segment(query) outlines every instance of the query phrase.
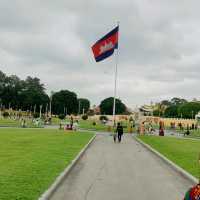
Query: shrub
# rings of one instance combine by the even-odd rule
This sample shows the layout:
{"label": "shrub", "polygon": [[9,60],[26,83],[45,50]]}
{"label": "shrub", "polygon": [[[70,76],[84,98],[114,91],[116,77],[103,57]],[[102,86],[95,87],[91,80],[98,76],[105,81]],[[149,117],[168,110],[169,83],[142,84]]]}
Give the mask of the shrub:
{"label": "shrub", "polygon": [[93,122],[93,126],[96,126],[96,122]]}
{"label": "shrub", "polygon": [[132,116],[129,118],[129,122],[135,121],[134,120]]}
{"label": "shrub", "polygon": [[3,114],[4,119],[5,118],[9,117],[9,113],[5,111]]}
{"label": "shrub", "polygon": [[38,114],[37,112],[33,114],[33,118],[36,118],[34,119],[39,118],[39,112]]}
{"label": "shrub", "polygon": [[108,120],[107,116],[103,116],[103,115],[99,117],[100,121],[104,121],[102,120],[108,121]]}
{"label": "shrub", "polygon": [[62,120],[65,119],[65,115],[63,114],[59,114],[58,118]]}
{"label": "shrub", "polygon": [[82,118],[83,120],[87,120],[88,119],[88,115],[83,115]]}

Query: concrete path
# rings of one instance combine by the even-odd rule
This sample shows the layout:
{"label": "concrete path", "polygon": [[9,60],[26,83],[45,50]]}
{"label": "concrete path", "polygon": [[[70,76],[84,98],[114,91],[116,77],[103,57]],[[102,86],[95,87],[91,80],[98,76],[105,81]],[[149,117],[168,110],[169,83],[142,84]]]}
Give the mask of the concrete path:
{"label": "concrete path", "polygon": [[180,176],[162,161],[139,144],[129,135],[125,136],[121,144],[114,144],[111,136],[103,134],[98,134],[94,142],[87,151],[68,176],[54,194],[51,200],[129,200],[133,199],[144,200],[179,200],[183,199],[184,194],[191,184],[191,183]]}

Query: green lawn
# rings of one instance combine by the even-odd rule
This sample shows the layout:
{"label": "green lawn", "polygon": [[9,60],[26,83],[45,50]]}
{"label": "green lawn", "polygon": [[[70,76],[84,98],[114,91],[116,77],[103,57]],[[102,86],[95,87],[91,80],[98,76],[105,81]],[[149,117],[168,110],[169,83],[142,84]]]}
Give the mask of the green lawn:
{"label": "green lawn", "polygon": [[[108,129],[108,125],[102,124],[101,121],[97,120],[98,121],[91,120],[87,119],[89,120],[81,120],[83,119],[79,120],[79,128],[83,129],[88,130],[107,132],[109,128]],[[60,124],[61,120],[55,117],[53,117],[52,120],[52,125],[58,125]],[[128,132],[128,128],[129,124],[127,121],[122,121],[124,122],[121,122],[124,127],[124,132]],[[64,123],[69,122],[69,119],[67,119],[62,121]],[[111,128],[110,131],[113,131],[113,127],[109,127]],[[96,122],[96,125],[93,125],[94,122]]]}
{"label": "green lawn", "polygon": [[7,119],[5,118],[1,118],[0,121],[0,126],[4,126],[15,127],[19,127],[20,125],[20,121],[18,120],[12,120],[8,118]]}
{"label": "green lawn", "polygon": [[[16,120],[8,118],[0,118],[0,127],[21,127],[21,121],[17,119]],[[26,119],[26,127],[31,127],[29,128],[34,127],[35,127],[35,126],[32,121],[32,119]]]}
{"label": "green lawn", "polygon": [[189,137],[196,137],[200,138],[200,129],[196,130],[192,130],[191,132],[191,136],[190,134]]}
{"label": "green lawn", "polygon": [[96,125],[93,125],[93,122],[95,121],[89,120],[80,120],[79,123],[79,127],[83,129],[93,130],[98,131],[106,131],[108,130],[108,126],[107,126],[103,124],[99,121],[96,122]]}
{"label": "green lawn", "polygon": [[185,139],[181,139],[169,137],[148,136],[139,136],[140,139],[151,146],[169,159],[196,177],[199,178],[200,172],[200,165],[198,164],[198,160],[200,152],[200,140]]}
{"label": "green lawn", "polygon": [[58,130],[40,129],[23,129],[1,128],[0,131],[0,200],[36,200],[50,185],[60,173],[75,157],[85,145],[86,145],[93,135],[89,133],[71,133]]}
{"label": "green lawn", "polygon": [[56,117],[52,117],[51,124],[54,125],[59,125],[61,121],[60,119]]}
{"label": "green lawn", "polygon": [[[79,127],[83,129],[85,129],[97,131],[108,131],[108,125],[105,125],[100,122],[101,121],[96,121],[96,125],[93,125],[93,122],[95,121],[89,120],[80,120],[79,123]],[[123,128],[124,126],[124,132],[127,133],[128,131],[128,126],[129,126],[128,122],[124,121],[122,123],[121,121]],[[109,131],[113,131],[113,127],[109,127],[112,129]]]}

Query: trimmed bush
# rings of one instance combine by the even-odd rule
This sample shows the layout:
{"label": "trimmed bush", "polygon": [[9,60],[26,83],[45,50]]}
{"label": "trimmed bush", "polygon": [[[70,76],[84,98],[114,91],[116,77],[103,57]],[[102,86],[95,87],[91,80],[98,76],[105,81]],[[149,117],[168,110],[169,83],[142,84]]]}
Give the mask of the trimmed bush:
{"label": "trimmed bush", "polygon": [[88,115],[83,115],[82,118],[83,120],[87,120],[88,119]]}
{"label": "trimmed bush", "polygon": [[62,120],[65,119],[65,115],[63,114],[59,114],[58,118]]}
{"label": "trimmed bush", "polygon": [[93,122],[93,126],[96,126],[96,122]]}
{"label": "trimmed bush", "polygon": [[107,116],[106,116],[103,115],[99,117],[100,122],[101,121],[106,120],[104,121],[108,121],[108,120]]}
{"label": "trimmed bush", "polygon": [[5,118],[9,117],[9,113],[5,111],[3,114],[4,119]]}
{"label": "trimmed bush", "polygon": [[33,116],[33,118],[36,118],[34,119],[39,118],[39,113],[34,113]]}

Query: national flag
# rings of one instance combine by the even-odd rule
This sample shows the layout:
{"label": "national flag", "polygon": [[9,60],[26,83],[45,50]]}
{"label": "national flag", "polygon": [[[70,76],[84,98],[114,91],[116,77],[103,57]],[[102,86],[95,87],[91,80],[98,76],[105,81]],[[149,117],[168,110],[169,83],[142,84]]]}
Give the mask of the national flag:
{"label": "national flag", "polygon": [[92,46],[92,50],[96,61],[97,62],[101,61],[110,56],[114,53],[114,50],[118,48],[118,38],[119,26],[118,26],[115,28],[99,40]]}

